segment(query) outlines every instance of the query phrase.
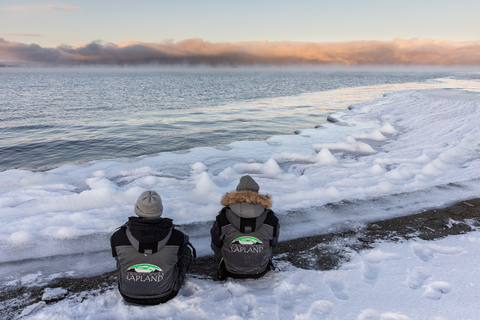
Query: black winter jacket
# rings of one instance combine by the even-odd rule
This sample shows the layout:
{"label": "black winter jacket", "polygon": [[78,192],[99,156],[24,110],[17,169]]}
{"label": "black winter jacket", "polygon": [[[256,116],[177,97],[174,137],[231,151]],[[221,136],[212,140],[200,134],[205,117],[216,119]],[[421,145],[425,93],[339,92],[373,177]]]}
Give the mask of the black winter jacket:
{"label": "black winter jacket", "polygon": [[272,210],[270,210],[271,204],[270,197],[250,191],[233,191],[225,195],[222,199],[223,208],[217,216],[214,224],[211,229],[211,246],[218,260],[221,260],[219,267],[219,279],[222,272],[227,276],[234,278],[257,278],[262,276],[271,269],[272,264],[273,250],[278,241],[280,225],[277,218]]}
{"label": "black winter jacket", "polygon": [[189,241],[188,237],[180,231],[175,229],[171,219],[165,218],[150,220],[137,217],[130,217],[128,222],[117,230],[111,237],[112,256],[117,260],[117,277],[119,290],[125,300],[132,303],[152,305],[165,302],[176,296],[184,280],[190,264],[195,255],[195,250]]}

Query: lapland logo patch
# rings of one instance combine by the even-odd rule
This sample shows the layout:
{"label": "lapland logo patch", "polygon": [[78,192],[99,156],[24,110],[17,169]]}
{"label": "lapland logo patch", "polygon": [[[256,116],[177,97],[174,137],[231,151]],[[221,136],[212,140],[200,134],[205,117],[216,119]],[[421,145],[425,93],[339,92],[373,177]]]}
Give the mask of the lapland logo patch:
{"label": "lapland logo patch", "polygon": [[143,263],[145,264],[139,264],[131,266],[127,270],[126,279],[130,281],[149,282],[158,282],[163,280],[164,273],[162,269],[155,265],[149,264]]}
{"label": "lapland logo patch", "polygon": [[259,253],[263,251],[264,247],[262,241],[257,238],[249,236],[242,236],[244,237],[235,238],[237,239],[233,240],[230,246],[232,252],[253,253]]}

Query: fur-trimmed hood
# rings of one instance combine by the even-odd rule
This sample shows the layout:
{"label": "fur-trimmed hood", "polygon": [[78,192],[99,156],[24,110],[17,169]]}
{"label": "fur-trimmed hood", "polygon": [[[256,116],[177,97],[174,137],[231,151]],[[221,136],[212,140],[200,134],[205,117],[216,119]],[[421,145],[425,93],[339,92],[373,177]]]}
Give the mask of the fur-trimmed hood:
{"label": "fur-trimmed hood", "polygon": [[266,194],[261,194],[248,190],[242,191],[234,191],[227,193],[223,196],[221,200],[221,204],[226,207],[232,204],[245,202],[251,204],[258,204],[262,205],[265,209],[269,209],[272,207],[271,196]]}

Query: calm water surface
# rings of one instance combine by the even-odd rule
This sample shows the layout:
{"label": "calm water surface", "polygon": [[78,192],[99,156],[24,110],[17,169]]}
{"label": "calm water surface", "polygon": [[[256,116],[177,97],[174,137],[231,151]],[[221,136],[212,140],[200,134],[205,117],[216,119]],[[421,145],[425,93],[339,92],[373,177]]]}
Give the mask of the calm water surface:
{"label": "calm water surface", "polygon": [[450,75],[443,72],[331,72],[314,70],[238,69],[183,69],[177,70],[155,69],[32,69],[21,68],[17,69],[0,69],[0,170],[19,168],[32,170],[52,168],[67,163],[112,158],[130,157],[202,146],[217,146],[240,140],[258,140],[279,134],[293,134],[295,130],[314,126],[325,122],[326,116],[332,111],[327,102],[310,101],[302,98],[302,94],[346,88],[410,82],[422,82]]}

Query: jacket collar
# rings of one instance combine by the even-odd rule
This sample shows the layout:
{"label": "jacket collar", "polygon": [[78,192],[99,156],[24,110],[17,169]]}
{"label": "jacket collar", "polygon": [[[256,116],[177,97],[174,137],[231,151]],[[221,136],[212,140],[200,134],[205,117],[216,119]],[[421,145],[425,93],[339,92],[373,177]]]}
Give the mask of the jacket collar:
{"label": "jacket collar", "polygon": [[127,223],[131,233],[135,239],[136,239],[140,242],[155,243],[165,238],[169,234],[173,227],[173,220],[168,218],[150,219],[145,219],[137,217],[129,217],[129,221]]}
{"label": "jacket collar", "polygon": [[254,192],[249,190],[243,191],[233,191],[228,193],[223,196],[221,200],[221,204],[226,207],[232,204],[236,203],[240,203],[244,202],[252,204],[257,204],[261,205],[266,209],[270,209],[272,205],[271,199],[270,195],[265,194],[265,195]]}

